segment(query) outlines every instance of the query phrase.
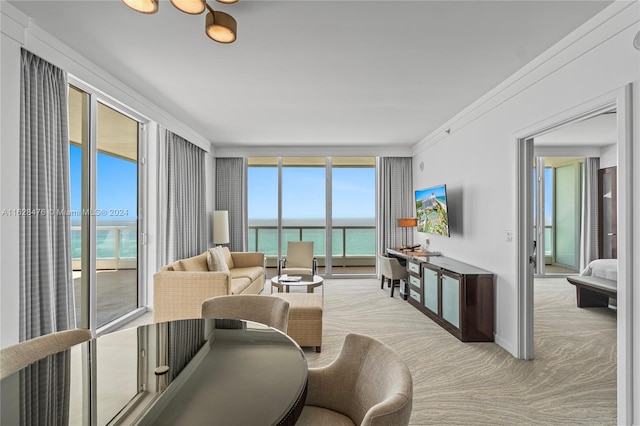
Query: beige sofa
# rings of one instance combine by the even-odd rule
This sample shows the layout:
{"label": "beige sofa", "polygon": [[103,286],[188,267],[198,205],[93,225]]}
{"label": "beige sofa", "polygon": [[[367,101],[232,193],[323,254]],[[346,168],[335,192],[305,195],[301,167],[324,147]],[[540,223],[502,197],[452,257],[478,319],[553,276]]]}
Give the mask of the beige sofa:
{"label": "beige sofa", "polygon": [[222,271],[209,271],[208,252],[190,258],[179,260],[169,265],[162,267],[160,271],[154,275],[154,322],[160,322],[179,319],[201,318],[201,306],[203,301],[214,296],[244,294],[258,294],[263,290],[265,281],[264,254],[256,252],[230,252],[225,246],[223,255],[230,272]]}

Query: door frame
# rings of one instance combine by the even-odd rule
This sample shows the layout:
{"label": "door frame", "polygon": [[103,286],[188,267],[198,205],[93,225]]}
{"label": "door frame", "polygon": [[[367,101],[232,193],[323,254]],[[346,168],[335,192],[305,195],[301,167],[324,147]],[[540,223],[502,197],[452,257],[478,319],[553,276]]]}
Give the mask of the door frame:
{"label": "door frame", "polygon": [[517,144],[516,153],[516,169],[517,183],[516,187],[517,215],[517,280],[518,337],[517,358],[528,360],[534,359],[533,344],[533,269],[530,264],[532,233],[532,194],[533,138],[571,123],[589,118],[615,108],[617,112],[618,217],[618,227],[629,232],[618,232],[618,278],[617,335],[617,394],[618,422],[625,424],[633,418],[633,359],[634,351],[632,279],[633,275],[632,248],[633,211],[632,128],[632,85],[628,84],[619,89],[584,103],[533,125],[514,134],[514,139]]}

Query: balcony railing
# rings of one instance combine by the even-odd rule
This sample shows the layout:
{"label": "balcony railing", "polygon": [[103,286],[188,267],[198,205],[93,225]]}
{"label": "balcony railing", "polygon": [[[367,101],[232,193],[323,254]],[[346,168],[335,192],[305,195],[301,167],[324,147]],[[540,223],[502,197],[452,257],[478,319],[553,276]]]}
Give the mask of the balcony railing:
{"label": "balcony railing", "polygon": [[[375,241],[375,226],[332,226],[332,266],[368,266],[375,265],[376,254]],[[326,230],[325,226],[282,226],[282,255],[286,257],[287,241],[314,241],[314,254],[318,260],[319,265],[325,266],[326,241],[325,234]],[[278,255],[278,231],[277,226],[249,226],[249,250],[263,252],[267,260],[267,266],[275,267]]]}
{"label": "balcony railing", "polygon": [[[113,269],[137,269],[137,226],[123,225],[98,225],[96,228],[96,269],[100,270]],[[81,257],[82,253],[81,240],[81,233],[82,231],[80,226],[72,226],[72,268],[75,270],[81,270]]]}

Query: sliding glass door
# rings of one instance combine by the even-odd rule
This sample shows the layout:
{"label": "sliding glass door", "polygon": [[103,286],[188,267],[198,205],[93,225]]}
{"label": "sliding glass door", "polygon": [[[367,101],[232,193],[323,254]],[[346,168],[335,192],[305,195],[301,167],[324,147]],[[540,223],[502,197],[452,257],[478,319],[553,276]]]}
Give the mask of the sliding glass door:
{"label": "sliding glass door", "polygon": [[326,157],[283,157],[282,162],[282,189],[281,194],[282,206],[281,221],[282,225],[280,237],[282,256],[287,257],[287,246],[289,241],[312,241],[314,245],[314,255],[318,261],[318,272],[324,274],[326,246]]}
{"label": "sliding glass door", "polygon": [[375,274],[376,250],[375,213],[375,157],[333,157],[331,166],[332,246],[332,274]]}
{"label": "sliding glass door", "polygon": [[275,273],[278,258],[286,256],[287,242],[292,241],[314,241],[314,254],[318,261],[318,270],[322,275],[343,274],[375,274],[375,157],[251,157],[248,162],[249,250],[262,252],[266,254],[270,274]]}
{"label": "sliding glass door", "polygon": [[142,127],[139,121],[107,104],[91,92],[70,85],[69,92],[70,153],[70,194],[72,233],[72,259],[78,326],[91,328],[97,331],[120,321],[126,316],[141,310],[142,302],[140,297],[139,262],[141,246],[138,239],[140,223],[138,215],[140,194],[138,165],[140,132]]}

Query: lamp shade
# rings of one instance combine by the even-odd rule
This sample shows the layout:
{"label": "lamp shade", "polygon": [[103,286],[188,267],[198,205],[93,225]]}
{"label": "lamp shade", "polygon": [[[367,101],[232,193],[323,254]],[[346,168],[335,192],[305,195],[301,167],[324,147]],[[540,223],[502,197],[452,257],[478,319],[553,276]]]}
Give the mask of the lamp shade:
{"label": "lamp shade", "polygon": [[417,219],[415,218],[398,218],[397,221],[397,226],[400,227],[416,227],[417,225]]}
{"label": "lamp shade", "polygon": [[179,10],[185,13],[190,14],[195,14],[193,15],[201,14],[205,9],[205,0],[171,0],[171,3]]}
{"label": "lamp shade", "polygon": [[135,11],[147,14],[152,14],[158,12],[158,0],[122,0],[123,3]]}
{"label": "lamp shade", "polygon": [[229,232],[228,211],[214,211],[213,218],[213,238],[214,244],[228,244],[230,239],[229,236]]}
{"label": "lamp shade", "polygon": [[225,13],[217,11],[212,11],[207,14],[205,30],[208,37],[215,41],[222,43],[231,43],[236,40],[237,26],[236,20],[231,16]]}

